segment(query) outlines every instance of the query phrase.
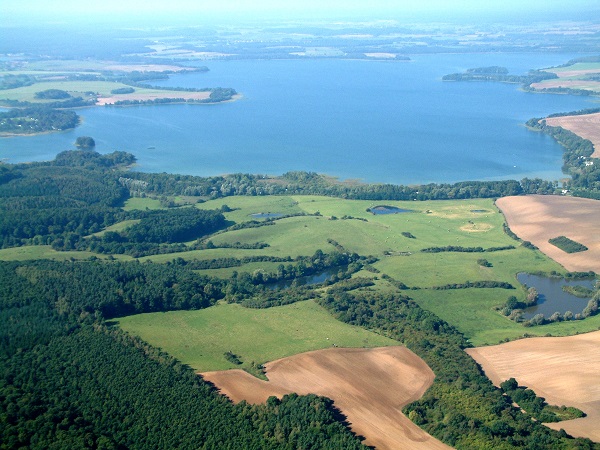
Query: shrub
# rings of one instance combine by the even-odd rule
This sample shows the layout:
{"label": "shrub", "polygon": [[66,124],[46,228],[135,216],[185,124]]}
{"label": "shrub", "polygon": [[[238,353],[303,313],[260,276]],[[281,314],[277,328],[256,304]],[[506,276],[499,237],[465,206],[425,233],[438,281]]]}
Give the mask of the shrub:
{"label": "shrub", "polygon": [[570,239],[565,236],[558,236],[560,237],[553,238],[548,241],[551,244],[559,248],[567,253],[575,253],[585,251],[589,249],[584,245]]}
{"label": "shrub", "polygon": [[119,88],[111,90],[111,94],[127,94],[134,93],[135,91],[135,89],[131,87],[122,87],[124,88]]}

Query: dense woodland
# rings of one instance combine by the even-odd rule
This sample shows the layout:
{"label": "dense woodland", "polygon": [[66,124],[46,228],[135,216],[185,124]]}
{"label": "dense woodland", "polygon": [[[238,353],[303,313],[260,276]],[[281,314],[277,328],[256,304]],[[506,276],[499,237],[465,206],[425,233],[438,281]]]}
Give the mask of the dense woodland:
{"label": "dense woodland", "polygon": [[71,111],[58,110],[47,107],[30,107],[22,109],[15,109],[5,112],[0,113],[0,133],[26,134],[42,132],[52,130],[60,131],[76,127],[79,123],[79,117],[75,112]]}
{"label": "dense woodland", "polygon": [[510,75],[508,70],[504,67],[493,66],[489,67],[483,67],[468,69],[466,72],[449,74],[442,77],[443,81],[491,81],[511,83],[520,83],[527,88],[533,83],[541,82],[543,80],[559,78],[556,74],[537,70],[532,70],[526,75]]}
{"label": "dense woodland", "polygon": [[[475,362],[462,350],[470,345],[458,331],[405,296],[370,292],[372,281],[348,276],[369,265],[371,259],[348,253],[332,240],[329,254],[321,251],[307,257],[269,259],[280,264],[274,272],[235,273],[227,280],[196,275],[207,263],[175,259],[170,264],[106,261],[66,261],[0,262],[0,439],[0,448],[261,448],[361,448],[360,441],[349,432],[329,399],[290,395],[261,406],[233,405],[186,367],[164,353],[112,327],[109,319],[128,314],[209,307],[221,299],[260,309],[314,297],[338,319],[383,333],[403,343],[424,359],[436,374],[435,382],[422,399],[406,407],[408,417],[436,437],[457,448],[599,449],[600,445],[552,431],[520,412],[483,374]],[[243,174],[206,178],[180,175],[136,173],[126,170],[136,159],[123,151],[104,155],[88,149],[59,153],[53,162],[0,165],[0,237],[3,247],[51,243],[57,249],[83,249],[112,254],[121,245],[125,253],[140,254],[211,245],[204,237],[232,225],[226,222],[221,210],[200,210],[186,206],[154,211],[124,211],[122,205],[129,196],[196,195],[207,199],[232,195],[317,194],[378,200],[468,198],[555,192],[558,185],[540,180],[469,182],[412,187],[389,185],[348,185],[332,182],[314,173],[290,172],[275,180]],[[284,291],[267,288],[268,283],[315,273],[326,268],[340,269],[328,284],[325,296],[311,287],[299,286]],[[565,140],[567,163],[576,167],[571,189],[593,193],[596,185],[585,187],[580,177],[591,176],[576,161],[589,150],[584,142]],[[123,220],[133,220],[128,229],[93,235]],[[243,261],[234,258],[213,261],[214,267],[233,267]],[[268,226],[268,222],[249,222],[246,226]],[[387,280],[399,289],[408,289],[399,282]],[[466,248],[480,253],[487,249]],[[439,288],[457,289],[459,285]]]}
{"label": "dense woodland", "polygon": [[339,421],[340,415],[329,400],[314,396],[299,397],[292,395],[257,406],[233,405],[186,367],[164,353],[116,329],[107,327],[102,318],[127,313],[204,307],[214,303],[223,293],[218,281],[205,279],[186,269],[162,265],[85,262],[77,263],[58,263],[48,261],[29,263],[0,263],[0,319],[4,325],[0,331],[0,402],[3,418],[0,422],[0,449],[25,448],[165,448],[249,449],[302,448],[360,448],[360,442]]}

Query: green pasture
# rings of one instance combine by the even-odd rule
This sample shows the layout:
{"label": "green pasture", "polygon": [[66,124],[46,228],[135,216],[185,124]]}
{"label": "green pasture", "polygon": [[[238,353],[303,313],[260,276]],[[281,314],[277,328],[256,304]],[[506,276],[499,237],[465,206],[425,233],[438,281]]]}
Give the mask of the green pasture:
{"label": "green pasture", "polygon": [[[471,253],[452,252],[430,253],[414,253],[408,256],[389,256],[381,258],[374,266],[383,272],[412,287],[419,287],[426,288],[454,283],[485,280],[496,281],[506,281],[517,287],[516,273],[521,272],[539,272],[562,271],[561,266],[537,251],[529,250],[514,242],[518,248],[511,250],[506,250],[495,252]],[[493,267],[482,267],[477,263],[477,259],[486,259]]]}
{"label": "green pasture", "polygon": [[[43,259],[50,259],[60,261],[73,259],[82,260],[88,259],[92,257],[96,257],[100,259],[106,259],[108,256],[85,251],[55,251],[50,245],[38,245],[34,246],[25,246],[0,249],[0,260],[7,261],[19,261]],[[131,260],[131,257],[124,255],[114,255],[114,259],[125,260]]]}
{"label": "green pasture", "polygon": [[277,213],[285,215],[296,214],[304,212],[297,204],[297,202],[294,198],[286,196],[264,196],[248,197],[237,196],[208,201],[197,205],[199,209],[220,209],[224,204],[233,210],[224,214],[227,219],[237,223],[252,220],[265,220],[263,219],[254,219],[250,214],[263,213]]}
{"label": "green pasture", "polygon": [[[384,337],[358,327],[348,325],[336,320],[325,310],[313,301],[305,301],[289,305],[264,309],[248,309],[235,304],[220,304],[203,310],[142,314],[118,319],[119,326],[131,334],[136,335],[153,345],[157,346],[198,371],[208,371],[241,368],[256,373],[252,368],[252,363],[259,364],[308,351],[333,347],[374,347],[400,345],[397,341]],[[236,365],[225,359],[224,353],[229,351],[239,356],[244,364]]]}
{"label": "green pasture", "polygon": [[133,219],[129,220],[125,220],[112,225],[107,227],[103,230],[92,234],[91,236],[101,237],[107,232],[111,231],[114,232],[119,232],[123,231],[132,226],[140,222],[140,219]]}
{"label": "green pasture", "polygon": [[101,71],[105,70],[106,62],[97,61],[89,60],[91,61],[71,60],[47,60],[43,61],[36,61],[30,62],[27,66],[29,70],[44,71],[60,71],[75,72],[80,71],[89,73],[89,71]]}
{"label": "green pasture", "polygon": [[568,66],[552,68],[545,70],[559,74],[563,72],[579,70],[596,70],[600,73],[600,62],[579,62]]}
{"label": "green pasture", "polygon": [[[219,208],[225,203],[236,210],[225,214],[228,219],[236,222],[250,220],[249,215],[256,212],[280,212],[284,214],[301,211],[311,214],[319,212],[322,216],[301,216],[274,220],[275,225],[257,228],[242,229],[218,234],[211,239],[216,245],[223,244],[265,242],[271,246],[258,253],[276,256],[287,256],[309,255],[318,249],[326,250],[331,247],[327,239],[333,239],[350,251],[365,255],[383,256],[386,252],[392,255],[407,252],[417,252],[425,247],[454,245],[468,247],[494,247],[516,244],[502,230],[503,217],[496,209],[491,200],[420,202],[384,202],[384,204],[412,210],[411,212],[386,215],[373,215],[365,210],[380,203],[309,196],[289,197],[250,197],[246,205],[244,196],[208,202],[198,206],[206,209]],[[401,232],[411,233],[416,239],[404,237]],[[354,218],[341,220],[344,215]],[[473,212],[481,209],[486,212]]]}
{"label": "green pasture", "polygon": [[[50,89],[57,89],[65,91],[75,97],[89,97],[89,92],[105,97],[113,97],[126,99],[128,95],[115,95],[110,92],[115,89],[131,87],[123,83],[106,81],[56,81],[48,81],[38,82],[28,86],[24,86],[12,89],[3,90],[1,94],[1,98],[5,99],[30,102],[35,103],[45,103],[58,101],[49,99],[36,99],[34,93]],[[135,87],[135,94],[157,94],[161,95],[168,93],[167,97],[177,97],[176,92],[157,89],[139,88]]]}
{"label": "green pasture", "polygon": [[[526,249],[505,234],[502,227],[504,220],[491,199],[414,202],[378,202],[349,200],[318,196],[259,196],[255,197],[231,197],[208,201],[195,206],[204,209],[219,209],[225,204],[233,211],[224,213],[229,221],[239,223],[251,220],[250,214],[264,212],[291,214],[320,212],[320,216],[298,216],[275,220],[273,225],[217,233],[209,239],[217,245],[225,244],[266,242],[269,246],[262,249],[219,248],[149,256],[138,259],[164,263],[175,258],[209,260],[220,258],[240,258],[257,255],[284,257],[310,256],[319,249],[327,253],[335,249],[327,240],[332,238],[349,251],[364,255],[373,255],[380,260],[373,265],[380,273],[362,272],[356,276],[379,277],[375,290],[393,290],[392,286],[380,278],[383,273],[411,287],[421,288],[402,292],[456,327],[476,344],[494,344],[506,338],[516,338],[526,333],[543,335],[547,333],[558,335],[592,330],[598,327],[600,319],[596,319],[526,328],[500,315],[494,308],[501,305],[513,294],[522,301],[526,295],[516,278],[517,272],[564,272],[563,268],[540,252]],[[86,259],[94,254],[87,252],[57,252],[45,245],[0,250],[0,259],[15,260],[44,258],[63,259]],[[226,278],[234,272],[277,271],[278,262],[253,262],[237,267],[201,270],[201,274]],[[516,289],[477,289],[433,290],[432,287],[485,280],[511,283]],[[423,253],[422,248],[450,246],[468,247],[500,247],[512,245],[517,248],[502,251],[465,253],[457,252]],[[126,210],[160,208],[160,201],[150,198],[131,198],[123,205]],[[372,215],[366,209],[382,204],[407,209],[412,212],[387,215]],[[103,231],[120,231],[133,223],[126,220]],[[492,267],[481,267],[477,259],[486,259]],[[405,237],[402,232],[411,233],[416,239]],[[355,218],[342,220],[343,215]]]}
{"label": "green pasture", "polygon": [[242,266],[214,269],[210,269],[195,271],[203,275],[212,276],[222,278],[228,278],[232,276],[233,272],[246,272],[251,274],[256,271],[273,272],[277,272],[277,269],[280,264],[288,265],[294,263],[266,262],[251,262]]}
{"label": "green pasture", "polygon": [[12,100],[25,101],[39,103],[53,102],[58,100],[44,100],[35,98],[35,93],[50,89],[58,89],[68,92],[74,97],[87,97],[86,92],[91,92],[106,96],[110,96],[110,90],[128,86],[121,83],[101,81],[46,81],[32,84],[32,85],[2,91],[2,98],[6,98]]}
{"label": "green pasture", "polygon": [[123,207],[125,211],[138,210],[142,210],[151,209],[149,210],[158,209],[164,209],[160,204],[160,200],[152,198],[130,197],[125,203]]}

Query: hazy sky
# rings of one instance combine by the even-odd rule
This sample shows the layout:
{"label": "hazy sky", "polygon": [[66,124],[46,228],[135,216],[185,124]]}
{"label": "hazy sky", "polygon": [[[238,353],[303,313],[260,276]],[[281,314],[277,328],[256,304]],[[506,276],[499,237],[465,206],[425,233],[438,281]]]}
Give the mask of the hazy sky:
{"label": "hazy sky", "polygon": [[600,3],[596,0],[397,0],[219,0],[59,0],[52,1],[43,0],[0,1],[0,22],[6,25],[13,20],[32,15],[50,20],[62,18],[73,15],[83,17],[111,15],[123,19],[123,15],[133,18],[150,15],[156,17],[173,15],[197,19],[207,15],[234,15],[238,17],[257,18],[265,17],[304,18],[367,17],[371,18],[434,17],[440,19],[465,15],[504,18],[510,18],[516,15],[537,12],[543,13],[544,19],[554,15],[558,19],[562,18],[592,20],[600,11]]}

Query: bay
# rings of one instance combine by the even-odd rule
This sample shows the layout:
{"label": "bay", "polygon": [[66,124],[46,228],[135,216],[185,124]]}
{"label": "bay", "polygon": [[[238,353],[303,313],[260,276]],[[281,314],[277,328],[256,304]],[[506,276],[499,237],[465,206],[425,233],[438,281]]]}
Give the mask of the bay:
{"label": "bay", "polygon": [[523,123],[530,118],[596,106],[592,98],[566,95],[526,93],[514,84],[441,82],[442,75],[475,67],[495,65],[508,67],[511,73],[524,73],[529,69],[561,64],[577,55],[529,53],[490,54],[453,54],[411,55],[411,62],[348,60],[243,60],[202,62],[210,67],[210,72],[174,75],[168,80],[154,83],[165,86],[199,87],[212,86],[234,87],[242,96],[241,100],[215,105],[172,105],[89,108],[78,110],[84,122],[75,130],[54,134],[0,139],[0,159],[12,162],[52,159],[61,150],[72,149],[77,136],[93,136],[101,153],[122,150],[135,154],[138,160],[137,170],[200,175],[204,176],[239,172],[276,175],[292,170],[314,171],[346,179],[403,184],[473,180],[516,179],[538,177],[553,180],[561,179],[562,148],[548,136],[527,130]]}

